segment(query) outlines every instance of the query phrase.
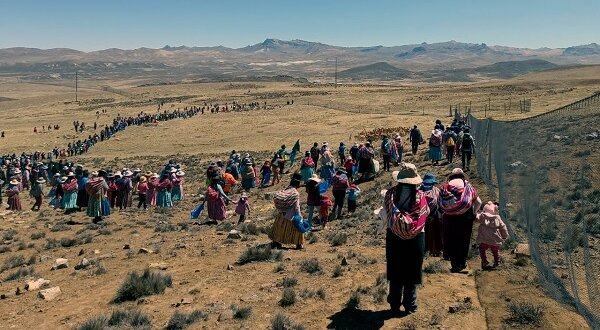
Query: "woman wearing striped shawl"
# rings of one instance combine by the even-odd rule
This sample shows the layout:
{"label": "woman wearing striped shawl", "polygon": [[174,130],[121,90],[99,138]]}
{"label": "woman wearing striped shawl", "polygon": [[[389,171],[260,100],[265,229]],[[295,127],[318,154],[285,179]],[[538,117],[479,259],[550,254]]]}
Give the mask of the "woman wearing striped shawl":
{"label": "woman wearing striped shawl", "polygon": [[87,215],[94,218],[94,223],[102,221],[102,217],[110,215],[110,206],[106,194],[108,186],[103,176],[107,174],[105,171],[91,172],[92,178],[86,183],[85,188],[89,196],[87,210],[86,208]]}
{"label": "woman wearing striped shawl", "polygon": [[269,238],[272,240],[272,248],[280,248],[284,244],[295,244],[297,249],[303,249],[304,238],[303,234],[295,227],[292,221],[295,215],[300,213],[300,196],[297,188],[299,188],[302,177],[299,173],[294,173],[289,186],[285,189],[275,194],[273,199],[277,213]]}
{"label": "woman wearing striped shawl", "polygon": [[396,313],[400,313],[400,307],[404,305],[405,313],[414,313],[417,308],[417,299],[416,286],[422,283],[422,267],[425,249],[425,238],[424,229],[429,210],[427,199],[424,193],[416,188],[423,182],[414,164],[402,163],[400,171],[393,172],[393,178],[399,184],[385,192],[384,205],[379,214],[387,228],[386,235],[386,248],[387,276],[389,283],[389,293],[387,300],[392,311]]}
{"label": "woman wearing striped shawl", "polygon": [[451,272],[455,273],[464,272],[467,268],[467,260],[472,232],[473,223],[476,212],[481,205],[481,201],[477,195],[475,188],[471,185],[464,173],[459,167],[452,171],[447,183],[443,185],[441,190],[439,207],[443,215],[444,239],[444,258],[451,261]]}

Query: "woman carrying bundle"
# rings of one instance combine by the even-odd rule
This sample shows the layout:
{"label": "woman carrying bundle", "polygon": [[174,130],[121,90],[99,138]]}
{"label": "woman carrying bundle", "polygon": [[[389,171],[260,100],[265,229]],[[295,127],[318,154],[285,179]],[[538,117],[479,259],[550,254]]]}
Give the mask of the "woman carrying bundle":
{"label": "woman carrying bundle", "polygon": [[64,196],[62,200],[62,208],[65,209],[65,213],[69,213],[77,209],[77,201],[78,183],[73,172],[68,172],[66,181],[62,185],[64,192]]}
{"label": "woman carrying bundle", "polygon": [[305,157],[302,159],[301,164],[300,173],[301,171],[302,182],[307,185],[308,180],[311,178],[314,173],[315,165],[316,165],[313,160],[309,151],[308,151],[306,152],[305,153]]}
{"label": "woman carrying bundle", "polygon": [[393,313],[400,313],[400,307],[404,305],[405,313],[410,314],[417,310],[417,297],[416,286],[422,283],[422,269],[425,247],[425,238],[424,229],[429,211],[426,195],[417,188],[422,182],[415,165],[402,162],[400,171],[394,171],[392,175],[394,179],[398,184],[385,192],[384,207],[379,213],[383,223],[387,228],[386,237],[387,278],[389,282],[389,294],[387,300]]}
{"label": "woman carrying bundle", "polygon": [[280,248],[284,244],[292,244],[296,245],[296,249],[302,249],[304,241],[303,233],[294,225],[294,218],[299,216],[300,212],[300,196],[298,190],[302,177],[299,173],[293,173],[289,186],[285,189],[275,194],[273,198],[275,206],[277,210],[277,215],[271,231],[269,237],[272,241],[272,248]]}
{"label": "woman carrying bundle", "polygon": [[169,178],[169,173],[163,173],[156,187],[157,191],[157,206],[163,208],[168,208],[172,207],[171,191],[174,186]]}
{"label": "woman carrying bundle", "polygon": [[468,180],[462,169],[456,167],[448,178],[448,182],[442,186],[440,198],[440,209],[443,214],[444,238],[444,258],[450,260],[451,264],[451,272],[455,273],[464,272],[468,266],[466,262],[468,255],[473,225],[476,216],[476,212],[480,207],[482,203],[478,196],[475,189]]}
{"label": "woman carrying bundle", "polygon": [[85,187],[89,197],[87,208],[87,215],[94,218],[93,222],[96,223],[102,221],[102,217],[110,215],[110,206],[106,194],[108,190],[108,185],[104,178],[106,172],[101,170],[101,171],[91,173],[91,177]]}

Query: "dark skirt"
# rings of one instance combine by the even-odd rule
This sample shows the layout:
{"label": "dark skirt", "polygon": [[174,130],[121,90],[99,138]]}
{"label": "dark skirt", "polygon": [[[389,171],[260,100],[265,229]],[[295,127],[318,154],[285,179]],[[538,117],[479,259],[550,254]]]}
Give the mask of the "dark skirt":
{"label": "dark skirt", "polygon": [[358,171],[358,173],[372,173],[374,172],[373,168],[373,164],[371,160],[372,159],[369,159],[359,158]]}
{"label": "dark skirt", "polygon": [[82,208],[87,207],[89,200],[89,195],[86,190],[79,190],[77,196],[77,201],[76,203],[78,207]]}
{"label": "dark skirt", "polygon": [[388,227],[386,235],[386,248],[387,276],[388,280],[403,284],[414,285],[422,283],[422,270],[425,248],[425,233],[420,233],[415,238],[408,240],[404,240],[397,236]]}
{"label": "dark skirt", "polygon": [[473,226],[473,221],[475,217],[473,212],[466,212],[468,213],[453,216],[444,214],[443,216],[444,246],[444,258],[451,261],[452,268],[456,270],[461,270],[465,268],[469,252]]}
{"label": "dark skirt", "polygon": [[443,227],[441,219],[433,219],[429,218],[425,226],[426,240],[426,250],[430,256],[440,256],[443,249]]}

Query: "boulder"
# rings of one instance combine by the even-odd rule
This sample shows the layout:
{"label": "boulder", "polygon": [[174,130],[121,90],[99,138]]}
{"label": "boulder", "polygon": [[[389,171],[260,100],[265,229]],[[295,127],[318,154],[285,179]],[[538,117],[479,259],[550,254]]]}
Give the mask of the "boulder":
{"label": "boulder", "polygon": [[232,320],[234,316],[233,311],[229,309],[227,309],[219,314],[218,318],[218,322],[224,322],[222,321]]}
{"label": "boulder", "polygon": [[52,266],[52,270],[56,270],[61,269],[68,268],[68,259],[62,258],[58,258],[57,260],[56,258],[54,265]]}
{"label": "boulder", "polygon": [[227,270],[231,271],[232,270],[235,268],[233,266],[229,264],[227,267]]}
{"label": "boulder", "polygon": [[74,267],[76,271],[77,270],[80,270],[85,269],[91,266],[91,262],[88,259],[84,258]]}
{"label": "boulder", "polygon": [[38,279],[34,281],[28,281],[25,285],[25,290],[32,291],[38,290],[43,287],[49,284],[51,282],[42,278],[41,278]]}
{"label": "boulder", "polygon": [[139,254],[148,254],[152,253],[152,251],[148,249],[144,248],[140,248],[138,251]]}
{"label": "boulder", "polygon": [[61,293],[60,287],[56,286],[48,289],[46,289],[39,291],[38,296],[39,297],[47,301],[51,301],[58,297]]}

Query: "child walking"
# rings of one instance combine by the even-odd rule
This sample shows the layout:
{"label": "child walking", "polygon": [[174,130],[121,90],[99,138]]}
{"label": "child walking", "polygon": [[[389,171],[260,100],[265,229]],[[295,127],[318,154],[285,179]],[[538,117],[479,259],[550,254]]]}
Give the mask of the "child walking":
{"label": "child walking", "polygon": [[[498,205],[490,201],[483,207],[483,212],[477,214],[477,220],[479,224],[477,240],[479,247],[480,256],[482,261],[482,269],[489,270],[498,266],[502,261],[499,250],[505,240],[507,240],[509,236],[507,229],[507,227],[498,214]],[[488,263],[486,252],[489,248],[491,250],[494,258],[494,262],[493,267]]]}
{"label": "child walking", "polygon": [[147,208],[147,198],[148,186],[147,179],[145,176],[141,176],[139,184],[137,186],[137,190],[139,202],[137,207],[138,209],[143,205],[144,210],[148,209]]}
{"label": "child walking", "polygon": [[321,200],[321,202],[319,210],[319,215],[321,223],[323,229],[327,229],[327,223],[329,219],[330,211],[333,204],[333,202],[328,196],[324,195],[322,195]]}
{"label": "child walking", "polygon": [[236,203],[237,205],[235,212],[240,216],[238,223],[239,224],[244,222],[247,214],[249,215],[251,210],[247,194],[244,192]]}
{"label": "child walking", "polygon": [[352,214],[356,211],[357,203],[358,198],[361,191],[359,187],[355,184],[351,184],[347,190],[346,192],[347,196],[348,214]]}

